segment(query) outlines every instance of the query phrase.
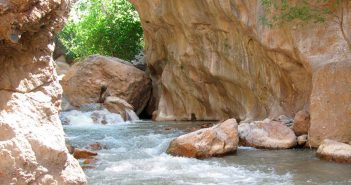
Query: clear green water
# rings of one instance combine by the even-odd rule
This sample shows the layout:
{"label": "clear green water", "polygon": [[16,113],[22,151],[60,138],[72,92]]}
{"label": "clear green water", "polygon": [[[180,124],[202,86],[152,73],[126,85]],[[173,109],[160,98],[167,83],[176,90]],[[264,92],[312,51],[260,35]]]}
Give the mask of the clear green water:
{"label": "clear green water", "polygon": [[108,145],[109,149],[100,151],[98,157],[99,160],[94,169],[85,169],[90,185],[212,185],[232,185],[236,184],[240,185],[245,184],[269,185],[274,184],[300,185],[309,184],[335,184],[342,185],[351,184],[351,165],[337,164],[318,160],[315,156],[315,151],[311,150],[281,150],[277,151],[261,150],[257,150],[252,148],[240,147],[236,155],[227,156],[222,158],[214,158],[203,160],[191,159],[171,156],[164,153],[171,139],[186,132],[197,124],[183,123],[162,123],[141,122],[137,123],[117,123],[113,125],[107,125],[77,124],[64,127],[68,141],[75,146],[83,148],[95,142],[99,142]]}

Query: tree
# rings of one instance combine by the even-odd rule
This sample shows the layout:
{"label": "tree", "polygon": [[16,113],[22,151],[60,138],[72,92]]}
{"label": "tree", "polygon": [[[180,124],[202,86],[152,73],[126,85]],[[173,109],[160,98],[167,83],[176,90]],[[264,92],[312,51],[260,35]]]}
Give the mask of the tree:
{"label": "tree", "polygon": [[126,0],[80,0],[74,4],[70,17],[63,31],[59,33],[58,37],[65,47],[68,52],[67,55],[74,59],[88,56],[94,54],[98,54],[112,56],[127,60],[131,60],[143,49],[143,32],[138,15],[134,7]]}
{"label": "tree", "polygon": [[304,22],[321,23],[325,22],[329,17],[333,21],[338,25],[343,37],[347,43],[349,49],[351,52],[351,43],[350,36],[347,36],[344,26],[344,16],[345,8],[348,8],[351,0],[315,0],[311,1],[303,0],[297,0],[296,2],[292,2],[288,0],[260,0],[265,12],[264,16],[261,16],[260,19],[263,24],[271,27],[277,25],[282,24],[285,22],[290,22],[296,20]]}

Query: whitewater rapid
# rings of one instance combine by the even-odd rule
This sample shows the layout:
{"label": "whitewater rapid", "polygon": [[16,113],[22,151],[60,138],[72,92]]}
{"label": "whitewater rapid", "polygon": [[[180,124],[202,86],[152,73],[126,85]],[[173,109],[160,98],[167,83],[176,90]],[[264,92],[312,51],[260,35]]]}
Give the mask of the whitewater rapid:
{"label": "whitewater rapid", "polygon": [[[174,185],[219,185],[242,184],[262,185],[269,184],[334,184],[337,179],[338,184],[346,184],[351,183],[351,170],[347,167],[319,161],[310,151],[294,150],[271,151],[259,150],[247,147],[240,147],[238,153],[234,155],[221,158],[214,158],[205,160],[201,160],[170,156],[165,153],[169,143],[172,139],[188,131],[193,125],[186,123],[157,123],[141,121],[127,122],[117,119],[116,114],[110,118],[111,123],[106,125],[99,125],[91,123],[89,119],[89,113],[80,114],[76,112],[72,112],[64,115],[74,121],[73,124],[64,126],[68,142],[77,147],[83,148],[88,146],[93,143],[98,142],[108,146],[108,148],[98,152],[98,161],[94,168],[85,170],[90,184],[97,185]],[[326,170],[338,169],[338,173]]]}

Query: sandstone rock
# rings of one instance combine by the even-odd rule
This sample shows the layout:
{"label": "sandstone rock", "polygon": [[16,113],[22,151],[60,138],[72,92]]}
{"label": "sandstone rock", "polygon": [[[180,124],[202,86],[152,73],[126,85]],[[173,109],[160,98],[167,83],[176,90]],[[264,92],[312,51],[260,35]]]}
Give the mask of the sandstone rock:
{"label": "sandstone rock", "polygon": [[341,163],[351,163],[351,145],[327,139],[322,142],[317,151],[317,156],[322,159],[324,160],[333,161]]}
{"label": "sandstone rock", "polygon": [[[145,54],[147,63],[153,82],[153,90],[157,112],[155,118],[159,120],[191,120],[191,114],[195,114],[198,120],[219,120],[231,117],[235,117],[246,122],[268,118],[274,118],[282,114],[291,117],[298,111],[308,106],[312,87],[312,76],[317,68],[331,62],[338,62],[351,58],[351,54],[341,31],[333,18],[329,17],[323,24],[300,24],[294,21],[285,23],[284,26],[267,27],[259,20],[264,11],[260,0],[208,0],[204,1],[194,0],[181,1],[177,0],[130,0],[136,7],[140,15],[145,37]],[[344,29],[347,35],[351,35],[351,3],[341,5],[344,9]],[[334,109],[328,109],[332,113]]]}
{"label": "sandstone rock", "polygon": [[310,125],[310,114],[306,111],[299,111],[295,116],[293,126],[292,128],[296,135],[296,136],[300,136],[306,134],[308,134],[308,132]]}
{"label": "sandstone rock", "polygon": [[177,156],[191,157],[196,158],[205,158],[215,156],[220,156],[231,153],[236,152],[238,146],[238,142],[237,123],[235,119],[229,119],[229,120],[209,128],[202,129],[179,137],[173,140],[170,144],[169,148],[167,149],[167,153]]}
{"label": "sandstone rock", "polygon": [[258,121],[251,123],[243,123],[239,125],[238,130],[239,130],[240,144],[257,148],[272,149],[286,149],[294,147],[296,144],[296,137],[293,131],[288,127],[281,122],[273,121],[267,119],[263,121]]}
{"label": "sandstone rock", "polygon": [[61,82],[66,97],[73,106],[79,106],[83,104],[96,103],[99,99],[101,87],[105,85],[107,86],[107,90],[110,96],[114,96],[119,97],[125,100],[133,106],[138,114],[144,109],[150,97],[151,89],[151,81],[144,72],[130,65],[124,63],[119,59],[110,57],[98,56],[91,56],[80,62],[73,65]]}
{"label": "sandstone rock", "polygon": [[350,76],[351,72],[351,60],[346,62],[332,63],[320,68],[314,75],[313,80],[313,88],[311,96],[311,103],[310,107],[311,115],[311,125],[309,131],[309,144],[313,147],[318,147],[321,142],[325,139],[330,139],[342,142],[349,142],[351,138],[351,80]]}
{"label": "sandstone rock", "polygon": [[308,139],[308,135],[300,135],[302,136],[298,136],[297,139],[297,143],[299,146],[303,146],[307,143]]}
{"label": "sandstone rock", "polygon": [[74,151],[73,156],[75,157],[73,158],[80,159],[88,159],[98,155],[96,152],[91,151],[84,149],[75,148]]}
{"label": "sandstone rock", "polygon": [[121,115],[124,120],[129,120],[129,116],[127,111],[130,110],[130,111],[134,110],[133,106],[131,105],[123,99],[116,97],[110,96],[108,97],[107,97],[103,105],[104,105],[105,108],[111,112],[116,113]]}
{"label": "sandstone rock", "polygon": [[79,164],[68,151],[65,145],[64,132],[58,114],[62,90],[59,84],[52,57],[54,45],[52,41],[53,32],[58,30],[62,27],[70,2],[65,0],[55,1],[36,1],[18,0],[14,1],[2,0],[0,7],[0,160],[0,183],[5,185],[12,184],[54,184],[77,185],[86,184],[86,178]]}

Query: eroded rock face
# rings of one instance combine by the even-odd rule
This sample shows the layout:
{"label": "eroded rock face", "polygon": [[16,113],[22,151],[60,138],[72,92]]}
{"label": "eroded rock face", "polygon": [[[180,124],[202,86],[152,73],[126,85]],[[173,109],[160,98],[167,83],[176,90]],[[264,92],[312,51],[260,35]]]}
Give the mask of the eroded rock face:
{"label": "eroded rock face", "polygon": [[286,149],[294,147],[297,143],[296,137],[293,131],[283,123],[267,119],[263,121],[258,121],[250,123],[243,123],[239,125],[238,130],[239,130],[240,144],[245,146],[249,146],[257,148],[270,149]]}
{"label": "eroded rock face", "polygon": [[317,156],[320,158],[324,160],[333,161],[341,163],[351,163],[351,145],[335,141],[327,139],[322,142],[317,151]]}
{"label": "eroded rock face", "polygon": [[[331,17],[323,25],[315,24],[302,24],[294,22],[282,26],[270,28],[265,26],[260,22],[260,18],[264,12],[259,0],[209,0],[205,1],[193,0],[129,0],[135,4],[140,15],[145,33],[146,49],[146,59],[153,81],[153,91],[158,111],[154,117],[158,120],[191,120],[192,116],[199,120],[219,120],[231,117],[246,121],[255,120],[261,120],[267,117],[274,118],[280,115],[285,115],[291,117],[298,111],[308,107],[312,84],[312,77],[315,70],[319,67],[329,63],[342,61],[351,58],[351,54],[339,27]],[[351,11],[344,11],[344,29],[350,36],[351,24]],[[350,10],[351,4],[344,4],[343,8]]]}
{"label": "eroded rock face", "polygon": [[177,156],[181,156],[195,158],[205,158],[215,156],[221,156],[230,153],[236,152],[238,145],[239,140],[238,138],[237,123],[235,119],[229,119],[229,120],[209,128],[202,129],[179,137],[173,140],[170,144],[169,148],[167,149],[167,153]]}
{"label": "eroded rock face", "polygon": [[0,159],[0,184],[86,184],[86,178],[78,162],[69,153],[65,145],[64,133],[58,115],[62,90],[58,82],[51,55],[53,51],[52,32],[56,31],[62,25],[69,1],[22,1],[6,0],[0,2]]}
{"label": "eroded rock face", "polygon": [[147,75],[142,71],[130,65],[124,63],[120,60],[116,58],[100,56],[96,55],[97,56],[92,56],[72,66],[61,82],[66,97],[73,106],[78,106],[89,103],[96,103],[99,99],[100,92],[103,85],[107,85],[107,90],[110,96],[114,96],[119,97],[125,100],[133,106],[136,113],[139,114],[146,106],[149,100],[151,92],[151,82]]}
{"label": "eroded rock face", "polygon": [[324,139],[330,139],[342,142],[347,142],[351,141],[351,80],[350,76],[351,72],[351,61],[342,62],[329,64],[319,69],[314,75],[313,79],[314,83],[311,98],[311,103],[310,107],[311,113],[311,125],[309,131],[309,144],[313,147],[318,147]]}

